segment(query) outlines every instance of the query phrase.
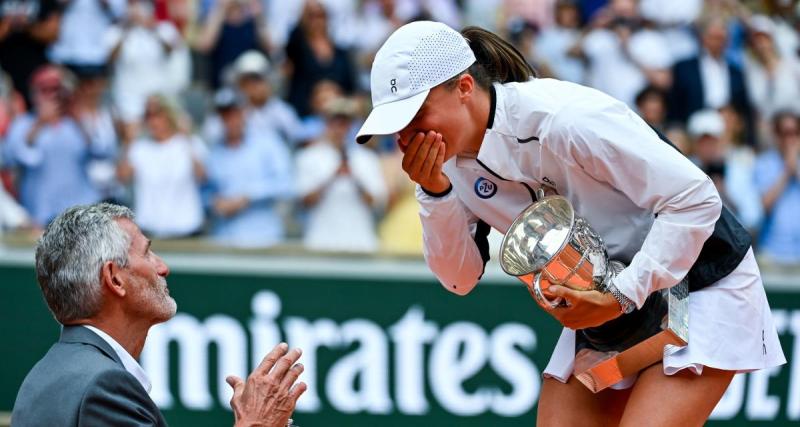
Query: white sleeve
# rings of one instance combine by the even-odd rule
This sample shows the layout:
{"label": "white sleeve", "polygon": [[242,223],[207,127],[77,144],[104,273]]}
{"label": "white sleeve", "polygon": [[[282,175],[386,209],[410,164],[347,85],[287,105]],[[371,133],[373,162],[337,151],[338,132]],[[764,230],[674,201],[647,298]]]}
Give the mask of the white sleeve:
{"label": "white sleeve", "polygon": [[161,39],[165,43],[169,45],[174,48],[181,44],[182,40],[180,34],[175,26],[171,22],[167,21],[160,21],[156,27],[156,33]]}
{"label": "white sleeve", "polygon": [[619,102],[598,108],[572,108],[558,113],[553,122],[552,133],[558,139],[548,147],[572,167],[581,168],[597,180],[608,184],[625,195],[640,208],[651,210],[657,216],[639,252],[635,254],[629,266],[616,277],[614,283],[621,292],[641,307],[647,297],[654,291],[673,286],[685,277],[699,255],[704,243],[712,233],[722,208],[721,200],[712,181],[685,157],[660,139],[657,134],[629,109]]}
{"label": "white sleeve", "polygon": [[594,61],[614,55],[619,49],[619,44],[614,35],[609,30],[603,29],[597,29],[589,32],[587,36],[583,40],[581,44],[581,48],[590,61]]}
{"label": "white sleeve", "polygon": [[332,159],[329,153],[325,152],[324,148],[313,145],[300,150],[297,155],[295,162],[295,191],[299,197],[304,197],[318,190],[326,184],[332,181],[336,176],[336,171],[339,167],[341,161]]}
{"label": "white sleeve", "polygon": [[113,25],[108,28],[103,36],[102,40],[99,40],[103,47],[110,51],[119,44],[124,34],[122,28],[118,25]]}
{"label": "white sleeve", "polygon": [[353,165],[355,169],[351,171],[354,178],[363,189],[372,197],[373,201],[372,207],[376,209],[383,209],[386,205],[388,197],[388,191],[378,155],[366,148],[358,151],[358,155],[353,158]]}
{"label": "white sleeve", "polygon": [[461,295],[467,295],[475,286],[484,272],[484,263],[473,237],[477,228],[477,219],[460,201],[452,189],[446,196],[434,197],[427,194],[417,185],[416,194],[420,207],[420,217],[423,229],[424,257],[430,269],[448,291]]}
{"label": "white sleeve", "polygon": [[28,135],[35,124],[36,119],[31,115],[20,115],[12,121],[7,134],[7,152],[9,156],[9,160],[15,163],[23,165],[26,167],[37,167],[41,165],[44,160],[44,155],[39,138],[41,137],[41,129],[33,144],[27,144]]}
{"label": "white sleeve", "polygon": [[204,141],[200,138],[194,135],[187,135],[189,142],[189,146],[192,154],[196,160],[204,164],[209,155],[209,150]]}
{"label": "white sleeve", "polygon": [[1,184],[0,186],[0,230],[7,228],[14,229],[22,226],[30,220],[26,212],[5,190]]}
{"label": "white sleeve", "polygon": [[291,144],[301,141],[303,137],[303,125],[299,117],[293,108],[288,104],[282,101],[278,101],[277,107],[274,112],[283,131]]}
{"label": "white sleeve", "polygon": [[671,68],[674,62],[667,39],[658,32],[651,30],[639,30],[632,35],[629,42],[629,51],[634,60],[642,66],[651,69],[667,69]]}
{"label": "white sleeve", "polygon": [[130,146],[127,153],[127,160],[131,167],[136,171],[140,168],[145,168],[147,163],[146,142],[143,140],[135,140]]}

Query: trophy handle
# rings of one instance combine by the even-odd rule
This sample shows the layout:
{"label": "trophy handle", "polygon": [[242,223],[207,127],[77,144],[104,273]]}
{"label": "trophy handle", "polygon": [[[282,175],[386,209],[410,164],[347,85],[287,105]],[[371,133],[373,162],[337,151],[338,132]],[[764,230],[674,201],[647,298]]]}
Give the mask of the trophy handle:
{"label": "trophy handle", "polygon": [[542,273],[540,272],[536,274],[534,281],[532,289],[536,300],[542,307],[551,309],[556,308],[561,305],[564,298],[558,297],[550,301],[543,293],[541,287],[541,277]]}

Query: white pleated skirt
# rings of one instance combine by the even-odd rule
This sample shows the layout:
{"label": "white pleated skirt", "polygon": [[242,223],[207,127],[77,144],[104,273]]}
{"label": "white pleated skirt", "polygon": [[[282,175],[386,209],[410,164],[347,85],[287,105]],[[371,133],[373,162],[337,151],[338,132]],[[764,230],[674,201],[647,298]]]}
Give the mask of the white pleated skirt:
{"label": "white pleated skirt", "polygon": [[[672,375],[687,368],[697,375],[701,374],[704,366],[719,369],[746,372],[778,366],[787,363],[773,321],[758,267],[751,248],[737,268],[729,275],[708,287],[689,294],[689,344],[683,347],[666,346],[664,353],[663,365],[665,375]],[[575,331],[564,327],[543,375],[565,383],[573,372],[575,350]],[[632,386],[636,380],[635,376],[625,379],[614,385],[613,389],[624,389]]]}

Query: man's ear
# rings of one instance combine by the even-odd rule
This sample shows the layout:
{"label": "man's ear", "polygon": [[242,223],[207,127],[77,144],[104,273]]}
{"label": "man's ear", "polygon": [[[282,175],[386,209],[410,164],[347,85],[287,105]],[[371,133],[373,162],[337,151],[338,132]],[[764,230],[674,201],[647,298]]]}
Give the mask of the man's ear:
{"label": "man's ear", "polygon": [[101,285],[113,295],[124,297],[126,293],[125,282],[124,276],[121,268],[111,261],[106,261],[101,268]]}

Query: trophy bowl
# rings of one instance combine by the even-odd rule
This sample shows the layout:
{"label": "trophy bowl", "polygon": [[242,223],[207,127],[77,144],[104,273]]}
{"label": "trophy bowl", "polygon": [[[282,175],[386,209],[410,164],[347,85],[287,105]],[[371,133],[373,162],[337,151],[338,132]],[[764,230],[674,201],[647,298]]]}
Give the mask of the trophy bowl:
{"label": "trophy bowl", "polygon": [[[594,231],[586,220],[576,214],[569,201],[560,195],[542,197],[523,211],[514,221],[505,234],[500,249],[500,264],[503,270],[523,282],[536,302],[545,309],[561,309],[565,302],[558,298],[548,299],[543,291],[555,284],[578,290],[607,292],[607,286],[625,267],[624,263],[609,259],[603,239]],[[576,331],[574,375],[594,393],[602,390],[661,360],[667,346],[685,346],[688,342],[688,281],[685,279],[675,286],[652,293],[638,310],[620,316],[602,325]]]}
{"label": "trophy bowl", "polygon": [[537,302],[545,308],[557,307],[561,300],[549,300],[542,291],[554,284],[562,285],[577,290],[604,290],[603,285],[615,268],[610,269],[608,257],[602,240],[583,218],[577,216],[568,200],[561,196],[547,196],[526,208],[515,220],[509,228],[502,241],[500,253],[500,266],[508,274],[517,277],[528,286],[528,290]]}

